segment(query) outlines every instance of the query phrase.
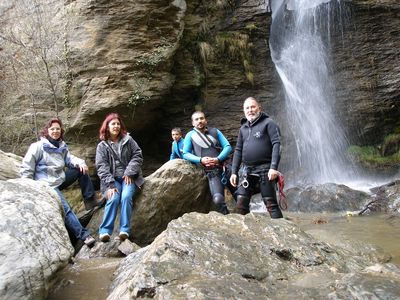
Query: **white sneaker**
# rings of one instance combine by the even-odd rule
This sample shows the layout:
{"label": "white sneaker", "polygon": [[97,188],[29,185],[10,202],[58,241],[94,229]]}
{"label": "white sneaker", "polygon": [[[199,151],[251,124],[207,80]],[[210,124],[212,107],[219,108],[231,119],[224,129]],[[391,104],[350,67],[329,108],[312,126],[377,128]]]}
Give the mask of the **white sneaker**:
{"label": "white sneaker", "polygon": [[103,233],[105,234],[100,234],[99,237],[102,242],[109,242],[110,240],[110,235],[107,233]]}
{"label": "white sneaker", "polygon": [[84,241],[84,245],[85,244],[89,247],[93,246],[94,245],[96,241],[95,238],[93,238],[90,234],[89,237],[88,235]]}
{"label": "white sneaker", "polygon": [[129,237],[129,234],[126,232],[121,231],[119,234],[119,238],[122,242],[123,241]]}

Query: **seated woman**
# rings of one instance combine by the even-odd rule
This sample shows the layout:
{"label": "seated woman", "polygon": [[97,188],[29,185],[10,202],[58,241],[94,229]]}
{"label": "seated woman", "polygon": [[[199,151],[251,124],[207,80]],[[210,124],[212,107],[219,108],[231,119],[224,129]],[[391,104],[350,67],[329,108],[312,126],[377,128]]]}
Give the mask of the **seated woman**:
{"label": "seated woman", "polygon": [[108,242],[112,234],[115,220],[117,215],[118,207],[121,206],[120,225],[119,239],[122,241],[128,238],[130,233],[130,220],[133,208],[133,197],[137,190],[143,185],[144,181],[142,174],[141,167],[143,161],[142,152],[139,146],[127,132],[127,130],[120,116],[116,113],[110,113],[104,120],[99,131],[99,137],[101,141],[98,145],[96,151],[96,166],[102,192],[107,199],[103,220],[99,229],[100,240],[104,242]]}
{"label": "seated woman", "polygon": [[[95,239],[90,235],[89,231],[82,226],[76,216],[71,209],[66,199],[60,191],[61,187],[65,188],[66,176],[64,170],[65,166],[71,169],[75,168],[79,169],[82,173],[86,173],[88,169],[84,161],[70,154],[69,150],[65,142],[63,141],[64,131],[61,120],[57,118],[52,118],[46,124],[41,133],[41,139],[37,142],[31,144],[22,162],[20,170],[21,177],[47,182],[58,194],[61,200],[65,215],[65,224],[67,229],[75,238],[83,241],[86,245],[91,246],[95,243]],[[90,190],[90,187],[85,187],[85,189]]]}

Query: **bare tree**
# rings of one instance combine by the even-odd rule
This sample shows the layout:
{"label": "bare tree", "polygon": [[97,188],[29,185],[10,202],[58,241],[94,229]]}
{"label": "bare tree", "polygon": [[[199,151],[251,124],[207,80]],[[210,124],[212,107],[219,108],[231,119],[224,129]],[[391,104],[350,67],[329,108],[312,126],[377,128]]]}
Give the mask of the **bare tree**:
{"label": "bare tree", "polygon": [[[64,39],[67,26],[63,0],[2,0],[0,7],[0,75],[3,79],[0,85],[0,99],[3,105],[1,109],[7,109],[0,114],[7,118],[1,122],[11,121],[16,122],[26,123],[30,126],[17,126],[27,130],[26,134],[31,136],[38,131],[38,116],[44,119],[49,115],[58,115],[62,108],[63,92],[63,85],[67,72],[66,58],[64,48]],[[14,143],[20,143],[23,139],[19,138],[12,141]],[[27,114],[28,108],[32,111]]]}

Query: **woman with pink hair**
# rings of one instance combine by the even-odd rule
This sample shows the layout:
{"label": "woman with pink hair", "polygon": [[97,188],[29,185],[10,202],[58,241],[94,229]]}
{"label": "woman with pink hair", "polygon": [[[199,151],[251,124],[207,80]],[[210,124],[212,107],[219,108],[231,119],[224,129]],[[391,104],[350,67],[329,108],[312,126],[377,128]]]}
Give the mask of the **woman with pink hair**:
{"label": "woman with pink hair", "polygon": [[112,113],[107,115],[100,128],[99,133],[99,137],[101,141],[98,145],[96,151],[96,161],[97,173],[100,179],[100,187],[102,192],[107,199],[103,220],[99,229],[100,240],[103,242],[108,242],[112,234],[114,228],[114,224],[119,206],[121,205],[119,239],[122,241],[128,238],[130,233],[130,222],[133,206],[133,198],[138,189],[140,189],[144,182],[141,169],[143,161],[142,152],[139,146],[127,132],[127,130],[120,116],[116,113]]}

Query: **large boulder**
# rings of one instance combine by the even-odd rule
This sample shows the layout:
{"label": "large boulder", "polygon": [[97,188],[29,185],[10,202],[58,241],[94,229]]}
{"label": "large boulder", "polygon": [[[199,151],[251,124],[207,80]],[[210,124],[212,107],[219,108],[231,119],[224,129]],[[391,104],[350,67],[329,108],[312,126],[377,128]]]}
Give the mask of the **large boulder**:
{"label": "large boulder", "polygon": [[300,212],[329,212],[352,211],[361,209],[365,205],[367,201],[371,199],[370,195],[361,191],[354,190],[344,185],[329,183],[319,185],[303,187],[297,187],[289,188],[286,193],[289,211]]}
{"label": "large boulder", "polygon": [[[338,286],[345,295],[352,288],[351,284],[342,279],[344,275],[359,274],[367,267],[380,262],[380,256],[368,247],[357,253],[332,246],[317,240],[300,230],[296,225],[284,219],[273,220],[265,214],[249,214],[245,216],[234,214],[224,216],[214,212],[207,214],[191,213],[171,222],[166,230],[156,238],[152,244],[126,257],[116,272],[117,276],[112,285],[108,299],[135,299],[140,297],[162,299],[308,299],[323,299]],[[392,265],[384,265],[384,268],[390,266],[392,274],[386,275],[384,282],[379,271],[370,272],[370,282],[375,284],[371,285],[366,281],[356,280],[357,288],[354,295],[359,297],[365,293],[375,296],[382,292],[391,296],[400,294],[395,285],[400,283],[400,269]],[[379,281],[381,289],[377,289]]]}
{"label": "large boulder", "polygon": [[[212,203],[208,187],[208,182],[202,168],[181,159],[176,159],[167,162],[155,172],[149,176],[145,178],[145,183],[142,190],[134,199],[134,209],[131,221],[131,236],[133,241],[139,245],[146,245],[152,242],[154,238],[162,232],[170,221],[179,217],[185,213],[194,211],[199,212],[208,212],[212,207]],[[88,227],[97,232],[103,217],[103,209],[95,213]],[[114,233],[119,233],[119,215],[114,226]]]}
{"label": "large boulder", "polygon": [[66,266],[74,252],[62,216],[62,209],[59,197],[52,188],[43,183],[27,179],[15,179],[7,181],[0,181],[0,255],[1,259],[0,270],[0,299],[45,299],[55,273]]}

